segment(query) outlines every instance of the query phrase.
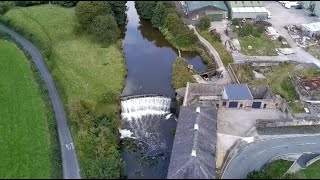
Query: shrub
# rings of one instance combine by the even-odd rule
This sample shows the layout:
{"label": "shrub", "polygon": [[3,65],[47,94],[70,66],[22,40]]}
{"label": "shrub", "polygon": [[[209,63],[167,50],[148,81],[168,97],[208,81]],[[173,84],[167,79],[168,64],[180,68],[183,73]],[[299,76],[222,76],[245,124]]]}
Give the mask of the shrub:
{"label": "shrub", "polygon": [[118,25],[124,25],[126,22],[126,2],[128,1],[108,1],[108,2],[110,5],[113,12],[113,13]]}
{"label": "shrub", "polygon": [[112,11],[110,6],[108,2],[104,1],[79,1],[81,2],[77,3],[75,10],[75,14],[77,19],[79,23],[83,29],[87,29],[87,28],[96,16],[103,15],[112,14]]}
{"label": "shrub", "polygon": [[243,26],[240,30],[238,34],[241,38],[242,37],[247,36],[252,34],[253,30],[253,25],[249,24],[247,24]]}
{"label": "shrub", "polygon": [[165,19],[168,13],[168,10],[164,3],[161,1],[159,1],[156,6],[151,20],[151,23],[153,27],[158,28],[162,26],[163,26]]}
{"label": "shrub", "polygon": [[164,27],[168,29],[168,31],[169,31],[174,35],[176,35],[179,31],[180,27],[182,26],[181,21],[177,14],[175,13],[169,13],[166,17],[164,23]]}
{"label": "shrub", "polygon": [[89,34],[97,41],[107,46],[113,43],[115,43],[120,36],[120,30],[117,25],[116,19],[110,14],[106,14],[108,15],[100,15],[94,18],[91,24],[89,25],[88,30]]}
{"label": "shrub", "polygon": [[189,70],[186,63],[185,59],[181,58],[177,58],[173,66],[173,70],[172,85],[174,89],[179,89],[177,88],[185,87],[188,81],[189,82],[194,82],[194,79],[191,72]]}
{"label": "shrub", "polygon": [[1,2],[0,3],[0,15],[2,15],[6,13],[8,11],[15,6],[15,3],[11,1],[3,1]]}
{"label": "shrub", "polygon": [[207,30],[211,25],[211,21],[209,17],[207,16],[203,17],[202,17],[199,22],[198,27],[202,30]]}
{"label": "shrub", "polygon": [[155,9],[157,2],[158,1],[135,1],[135,5],[137,12],[138,13],[140,18],[142,19],[149,20],[152,18],[154,9]]}
{"label": "shrub", "polygon": [[238,26],[240,24],[240,20],[238,19],[232,19],[232,24]]}
{"label": "shrub", "polygon": [[68,7],[72,7],[77,6],[75,5],[79,2],[77,1],[52,1],[52,4],[57,4],[61,6]]}

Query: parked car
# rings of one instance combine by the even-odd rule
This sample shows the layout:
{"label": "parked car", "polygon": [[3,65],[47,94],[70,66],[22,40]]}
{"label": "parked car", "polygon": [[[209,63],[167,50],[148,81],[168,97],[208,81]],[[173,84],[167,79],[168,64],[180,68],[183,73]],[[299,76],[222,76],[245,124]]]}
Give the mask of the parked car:
{"label": "parked car", "polygon": [[300,4],[299,3],[298,1],[289,1],[285,3],[284,6],[289,9],[292,7],[296,7]]}
{"label": "parked car", "polygon": [[268,9],[267,11],[268,15],[267,18],[270,19],[271,19],[271,13]]}
{"label": "parked car", "polygon": [[304,108],[304,109],[307,114],[310,114],[310,112],[308,108]]}

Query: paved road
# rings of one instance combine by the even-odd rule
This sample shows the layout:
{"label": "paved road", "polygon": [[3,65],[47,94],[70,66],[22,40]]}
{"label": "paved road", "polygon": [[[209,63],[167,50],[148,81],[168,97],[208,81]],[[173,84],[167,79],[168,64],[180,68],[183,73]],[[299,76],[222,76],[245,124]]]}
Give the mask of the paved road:
{"label": "paved road", "polygon": [[223,174],[222,178],[225,179],[241,178],[245,178],[248,173],[256,169],[257,170],[262,169],[263,165],[273,158],[279,155],[287,154],[292,153],[306,153],[311,152],[316,153],[320,153],[320,135],[314,136],[292,137],[283,138],[279,139],[266,140],[258,142],[254,142],[250,144],[246,147],[240,150],[236,156],[230,161],[226,169]]}
{"label": "paved road", "polygon": [[32,59],[38,68],[45,83],[49,92],[49,95],[52,102],[58,127],[58,131],[60,142],[62,158],[63,176],[64,179],[80,179],[80,171],[79,167],[76,153],[73,144],[73,142],[70,131],[68,127],[66,116],[61,100],[54,82],[48,70],[40,53],[36,47],[26,39],[4,26],[0,24],[0,30],[4,31],[14,38],[18,43],[22,45],[25,50],[31,55]]}

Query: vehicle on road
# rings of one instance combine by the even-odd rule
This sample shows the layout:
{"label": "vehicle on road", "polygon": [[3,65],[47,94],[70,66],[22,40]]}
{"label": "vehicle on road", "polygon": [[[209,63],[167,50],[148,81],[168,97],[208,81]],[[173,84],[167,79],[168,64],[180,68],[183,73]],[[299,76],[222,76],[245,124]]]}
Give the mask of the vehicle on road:
{"label": "vehicle on road", "polygon": [[307,114],[310,114],[310,112],[308,108],[304,108],[304,109]]}
{"label": "vehicle on road", "polygon": [[290,7],[295,7],[299,6],[299,5],[298,1],[289,1],[285,3],[284,6],[288,9],[292,8]]}

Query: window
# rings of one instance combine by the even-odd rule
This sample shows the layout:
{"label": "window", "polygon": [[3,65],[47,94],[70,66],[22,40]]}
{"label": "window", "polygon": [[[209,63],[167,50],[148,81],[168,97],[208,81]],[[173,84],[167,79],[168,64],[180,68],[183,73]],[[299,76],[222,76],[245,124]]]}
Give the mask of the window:
{"label": "window", "polygon": [[266,108],[267,104],[264,104],[263,108]]}
{"label": "window", "polygon": [[226,106],[227,103],[225,102],[223,102],[223,106]]}
{"label": "window", "polygon": [[240,104],[240,108],[244,107],[243,106],[243,104]]}
{"label": "window", "polygon": [[275,106],[278,107],[278,103],[276,103]]}
{"label": "window", "polygon": [[216,107],[219,108],[219,104],[216,104]]}

